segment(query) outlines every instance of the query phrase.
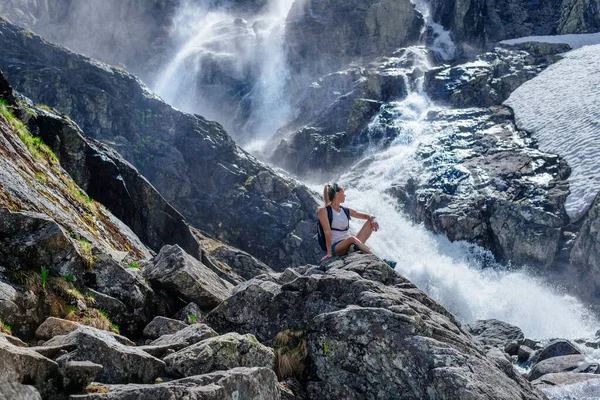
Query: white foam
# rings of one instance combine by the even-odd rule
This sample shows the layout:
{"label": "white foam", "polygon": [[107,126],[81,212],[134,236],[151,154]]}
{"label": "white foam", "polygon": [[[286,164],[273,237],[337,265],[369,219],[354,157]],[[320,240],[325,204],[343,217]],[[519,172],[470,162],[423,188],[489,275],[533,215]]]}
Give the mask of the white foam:
{"label": "white foam", "polygon": [[564,59],[552,65],[535,78],[525,83],[512,93],[505,103],[514,110],[517,124],[520,128],[531,132],[539,142],[539,148],[543,151],[561,155],[567,162],[573,171],[569,180],[571,193],[567,198],[566,211],[573,220],[579,219],[586,211],[600,189],[600,164],[597,159],[600,152],[600,45],[592,45],[566,53]]}

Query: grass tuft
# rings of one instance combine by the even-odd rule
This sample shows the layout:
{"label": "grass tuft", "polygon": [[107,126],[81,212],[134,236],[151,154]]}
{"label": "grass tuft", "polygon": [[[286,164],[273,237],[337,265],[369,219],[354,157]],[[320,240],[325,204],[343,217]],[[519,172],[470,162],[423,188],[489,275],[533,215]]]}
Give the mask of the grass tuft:
{"label": "grass tuft", "polygon": [[280,381],[292,377],[301,380],[306,367],[306,360],[308,355],[307,332],[303,330],[285,330],[280,332],[276,335],[274,347],[275,351],[275,371]]}

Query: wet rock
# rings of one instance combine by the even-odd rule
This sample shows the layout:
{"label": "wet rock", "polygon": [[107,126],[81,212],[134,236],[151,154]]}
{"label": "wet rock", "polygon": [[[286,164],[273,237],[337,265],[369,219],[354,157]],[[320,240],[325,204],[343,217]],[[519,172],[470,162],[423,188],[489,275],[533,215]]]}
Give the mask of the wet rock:
{"label": "wet rock", "polygon": [[238,367],[261,367],[272,368],[274,364],[274,355],[273,350],[259,343],[253,335],[242,335],[235,333],[229,333],[224,335],[211,338],[202,341],[164,358],[167,365],[167,372],[175,376],[189,376],[198,375],[220,370],[226,370]]}
{"label": "wet rock", "polygon": [[[400,276],[386,284],[366,278],[369,268],[357,268],[356,264],[361,262],[375,270],[384,270],[383,261],[371,255],[352,254],[342,259],[319,266],[308,266],[278,275],[265,275],[249,281],[239,286],[235,293],[207,316],[207,322],[217,330],[251,332],[262,340],[270,340],[285,329],[307,331],[308,357],[312,360],[314,377],[308,381],[309,397],[324,399],[355,398],[397,398],[399,389],[408,398],[429,398],[434,392],[438,397],[459,398],[481,393],[474,398],[543,398],[509,365],[500,367],[495,359],[488,358],[468,334],[464,333],[449,313]],[[436,372],[432,375],[420,371],[432,371]]]}
{"label": "wet rock", "polygon": [[64,335],[69,333],[75,330],[79,327],[78,323],[54,317],[49,317],[39,326],[35,333],[36,337],[43,340],[48,340],[58,335]]}
{"label": "wet rock", "polygon": [[521,329],[513,325],[494,319],[487,320],[480,320],[466,325],[466,329],[474,336],[476,340],[480,342],[484,347],[489,348],[495,347],[503,350],[511,341],[521,341],[524,339],[524,335]]}
{"label": "wet rock", "polygon": [[162,287],[185,300],[194,302],[206,311],[215,307],[231,293],[232,285],[222,280],[213,272],[197,260],[186,253],[178,246],[165,246],[151,264],[147,265],[142,272],[143,276],[158,287]]}
{"label": "wet rock", "polygon": [[518,358],[518,361],[522,363],[527,363],[531,359],[535,352],[534,350],[524,345],[521,345],[518,350],[517,354]]}
{"label": "wet rock", "polygon": [[590,380],[600,379],[600,375],[587,373],[560,372],[558,373],[552,373],[546,374],[537,379],[531,382],[533,385],[540,389],[547,389],[552,387],[561,386],[571,385],[576,383],[583,382]]}
{"label": "wet rock", "polygon": [[191,325],[172,334],[164,335],[153,341],[150,345],[164,345],[174,343],[184,342],[190,345],[219,335],[215,331],[205,324],[199,323]]}
{"label": "wet rock", "polygon": [[537,362],[533,367],[529,373],[528,379],[531,381],[535,380],[547,374],[564,372],[585,373],[596,373],[599,368],[597,363],[589,363],[585,361],[585,357],[579,353],[575,355],[557,356]]}
{"label": "wet rock", "polygon": [[76,349],[61,358],[62,362],[77,361],[90,361],[104,367],[97,377],[98,381],[104,383],[122,383],[137,382],[148,383],[153,382],[155,378],[163,374],[165,365],[162,361],[135,347],[124,345],[117,340],[113,334],[86,326],[81,326],[76,330],[64,336],[56,336],[45,344],[49,346],[75,346]]}
{"label": "wet rock", "polygon": [[71,400],[125,400],[138,397],[159,400],[169,400],[175,398],[185,398],[206,400],[243,399],[279,400],[279,387],[275,373],[270,368],[236,368],[226,371],[219,371],[208,374],[175,380],[165,383],[149,385],[111,385],[107,394],[72,395]]}
{"label": "wet rock", "polygon": [[567,340],[556,340],[543,348],[539,354],[537,358],[537,363],[550,358],[571,355],[579,355],[583,353],[573,344]]}
{"label": "wet rock", "polygon": [[145,327],[143,333],[144,337],[152,339],[156,339],[163,335],[172,334],[183,329],[187,327],[188,325],[178,320],[169,319],[165,317],[157,316]]}
{"label": "wet rock", "polygon": [[39,392],[33,386],[23,385],[16,382],[0,382],[0,398],[6,399],[33,400],[43,400]]}

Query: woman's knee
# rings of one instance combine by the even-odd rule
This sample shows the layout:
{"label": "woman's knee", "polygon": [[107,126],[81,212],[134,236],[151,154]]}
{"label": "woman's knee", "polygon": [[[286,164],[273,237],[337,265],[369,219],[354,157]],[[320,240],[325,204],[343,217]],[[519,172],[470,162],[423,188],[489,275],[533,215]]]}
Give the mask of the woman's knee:
{"label": "woman's knee", "polygon": [[357,244],[362,244],[362,241],[355,236],[351,236],[352,242],[350,243]]}

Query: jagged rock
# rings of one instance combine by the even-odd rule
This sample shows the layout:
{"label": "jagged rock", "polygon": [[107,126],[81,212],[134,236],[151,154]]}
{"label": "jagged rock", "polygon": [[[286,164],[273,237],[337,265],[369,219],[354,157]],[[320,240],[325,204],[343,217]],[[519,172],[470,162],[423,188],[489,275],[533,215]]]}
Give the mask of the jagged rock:
{"label": "jagged rock", "polygon": [[43,400],[39,392],[33,386],[23,385],[16,382],[0,382],[0,398],[8,400],[14,399],[25,400]]}
{"label": "jagged rock", "polygon": [[279,388],[275,374],[270,368],[236,368],[226,371],[219,371],[208,374],[175,380],[169,382],[151,385],[115,385],[109,387],[109,393],[103,394],[71,395],[70,400],[125,400],[133,398],[146,398],[156,400],[170,400],[174,398],[183,398],[194,400],[250,399],[273,400],[279,400]]}
{"label": "jagged rock", "polygon": [[[4,337],[0,337],[0,382],[16,382],[32,384],[46,397],[50,396],[61,389],[62,379],[60,376],[58,364],[55,362],[26,347],[16,346],[11,343]],[[4,388],[8,391],[12,389],[22,391],[26,394],[32,391],[12,387],[14,388]],[[0,386],[0,394],[2,390]]]}
{"label": "jagged rock", "polygon": [[[251,279],[256,276],[274,271],[269,266],[247,253],[238,249],[222,244],[210,250],[210,254],[215,258],[225,263],[227,268],[231,269],[244,280]],[[236,284],[240,282],[232,282],[231,283]],[[208,264],[204,260],[203,263]]]}
{"label": "jagged rock", "polygon": [[20,347],[28,347],[28,345],[17,337],[8,334],[2,333],[0,333],[0,336],[15,346]]}
{"label": "jagged rock", "polygon": [[600,369],[598,363],[590,363],[585,360],[585,356],[581,354],[574,355],[570,355],[553,357],[536,363],[529,373],[528,378],[531,381],[535,380],[547,374],[564,372],[583,373],[597,373]]}
{"label": "jagged rock", "polygon": [[[251,332],[262,340],[270,340],[279,332],[289,329],[307,332],[308,357],[312,360],[314,378],[307,384],[311,397],[323,399],[356,398],[397,398],[400,390],[405,398],[416,399],[436,397],[453,398],[543,399],[542,395],[538,393],[509,364],[500,365],[498,360],[487,357],[469,335],[464,333],[448,312],[400,276],[392,281],[385,277],[387,284],[363,278],[372,270],[392,269],[375,256],[358,254],[352,254],[344,258],[319,266],[307,266],[277,275],[265,275],[244,283],[237,288],[235,294],[220,305],[208,315],[206,321],[217,330]],[[364,268],[356,268],[358,263],[364,264]],[[435,371],[434,375],[421,371]]]}
{"label": "jagged rock", "polygon": [[492,52],[484,53],[471,62],[452,66],[441,66],[428,71],[426,75],[425,87],[429,97],[438,103],[450,104],[455,107],[486,107],[502,104],[516,88],[528,80],[533,78],[555,60],[551,55],[564,52],[570,49],[568,45],[553,45],[552,50],[544,51],[528,48],[535,56],[527,51],[514,48],[497,48]]}
{"label": "jagged rock", "polygon": [[462,240],[477,243],[491,250],[499,261],[532,266],[547,271],[555,260],[560,243],[562,228],[569,222],[564,207],[569,185],[565,180],[570,172],[565,162],[555,155],[540,152],[528,134],[517,129],[511,111],[504,107],[494,107],[487,109],[474,108],[459,110],[446,110],[430,112],[426,120],[435,121],[437,140],[418,147],[416,156],[425,167],[416,175],[407,174],[389,190],[403,204],[408,214],[435,232],[444,233],[451,241]]}
{"label": "jagged rock", "polygon": [[184,322],[188,324],[192,324],[198,322],[203,317],[204,313],[196,303],[190,302],[182,309],[177,312],[173,317],[173,318]]}
{"label": "jagged rock", "polygon": [[[407,0],[397,1],[385,0],[353,1],[342,3],[330,0],[324,1],[309,0],[294,3],[286,21],[286,44],[288,48],[288,58],[296,70],[316,70],[320,72],[329,72],[354,60],[391,54],[395,49],[417,42],[423,22],[422,18],[415,10],[414,4]],[[335,26],[335,31],[325,28]]]}
{"label": "jagged rock", "polygon": [[172,340],[174,341],[170,341],[166,344],[153,345],[153,344],[138,346],[138,348],[155,357],[161,359],[165,356],[176,352],[188,346],[190,344],[187,342],[182,340],[178,341]]}
{"label": "jagged rock", "polygon": [[537,363],[550,358],[570,355],[578,355],[582,353],[577,347],[567,340],[556,340],[543,348],[536,359]]}
{"label": "jagged rock", "polygon": [[[306,263],[319,258],[318,244],[313,240],[316,203],[308,189],[288,179],[284,179],[238,147],[218,124],[190,114],[185,114],[172,108],[153,95],[133,76],[123,71],[73,53],[47,42],[16,27],[5,20],[0,20],[0,47],[4,50],[0,56],[0,67],[8,78],[16,84],[15,88],[29,97],[37,104],[43,103],[69,115],[87,135],[100,140],[114,148],[133,164],[190,223],[217,239],[247,251],[275,269]],[[38,68],[39,57],[43,57],[46,68]],[[51,86],[40,82],[55,82]]]}
{"label": "jagged rock", "polygon": [[494,319],[488,320],[479,320],[465,326],[466,328],[475,338],[478,341],[486,348],[490,348],[495,347],[503,350],[507,344],[513,341],[521,342],[524,338],[524,335],[521,329],[505,322]]}
{"label": "jagged rock", "polygon": [[535,352],[535,351],[527,346],[523,345],[522,344],[519,348],[517,353],[518,361],[522,363],[527,363],[531,359]]}
{"label": "jagged rock", "polygon": [[178,245],[173,246],[165,246],[151,264],[147,265],[142,272],[143,276],[153,284],[166,289],[185,300],[194,302],[206,311],[215,307],[231,293],[232,285],[222,280],[213,272],[198,261],[183,251]]}
{"label": "jagged rock", "polygon": [[261,344],[254,336],[249,334],[243,335],[235,333],[229,333],[224,335],[206,339],[166,357],[164,360],[167,366],[167,372],[175,376],[192,376],[220,370],[226,370],[238,367],[261,367],[272,368],[274,364],[274,353],[272,349]]}
{"label": "jagged rock", "polygon": [[76,330],[64,336],[57,336],[47,342],[46,346],[77,346],[75,350],[66,355],[61,357],[62,362],[77,361],[90,361],[104,367],[97,377],[99,382],[108,383],[124,383],[135,382],[150,383],[164,372],[164,362],[133,346],[124,345],[117,340],[113,334],[86,326],[81,326]]}
{"label": "jagged rock", "polygon": [[171,334],[175,333],[187,327],[188,325],[178,320],[175,320],[160,316],[157,316],[145,327],[143,333],[144,337],[152,339],[156,339],[164,335]]}
{"label": "jagged rock", "polygon": [[36,337],[43,340],[48,340],[58,335],[64,335],[69,333],[75,330],[79,327],[78,323],[54,317],[48,317],[38,328],[35,333]]}
{"label": "jagged rock", "polygon": [[[83,392],[88,385],[93,382],[99,372],[103,369],[102,365],[97,364],[87,361],[67,361],[61,364],[61,372],[63,375],[63,379],[65,390],[69,393]],[[60,360],[65,358],[59,358]]]}
{"label": "jagged rock", "polygon": [[600,379],[600,375],[587,373],[560,372],[558,373],[552,373],[546,374],[537,379],[531,382],[533,385],[540,389],[546,389],[557,386],[564,386],[586,381],[591,380],[595,380]]}
{"label": "jagged rock", "polygon": [[165,345],[171,343],[187,342],[190,345],[219,335],[216,332],[208,326],[200,323],[195,323],[173,334],[164,335],[153,341],[150,345]]}

